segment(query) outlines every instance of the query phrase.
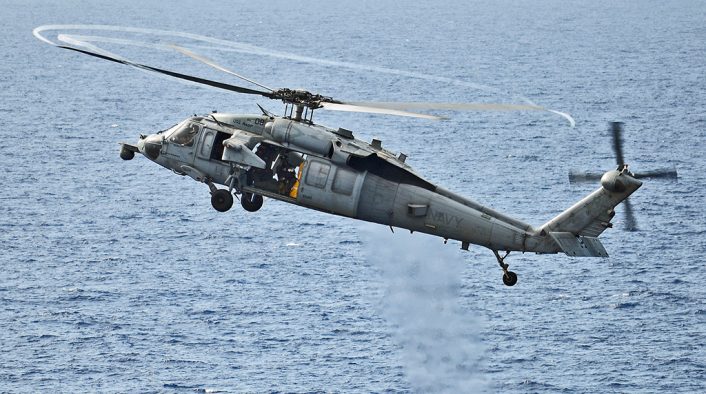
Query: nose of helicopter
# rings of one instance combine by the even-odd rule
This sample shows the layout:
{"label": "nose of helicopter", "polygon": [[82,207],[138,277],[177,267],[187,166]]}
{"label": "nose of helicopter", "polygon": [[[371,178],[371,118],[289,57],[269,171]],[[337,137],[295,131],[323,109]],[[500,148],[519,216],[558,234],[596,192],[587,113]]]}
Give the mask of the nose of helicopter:
{"label": "nose of helicopter", "polygon": [[139,140],[137,144],[138,150],[145,156],[152,160],[156,160],[158,157],[162,147],[161,135],[153,134]]}

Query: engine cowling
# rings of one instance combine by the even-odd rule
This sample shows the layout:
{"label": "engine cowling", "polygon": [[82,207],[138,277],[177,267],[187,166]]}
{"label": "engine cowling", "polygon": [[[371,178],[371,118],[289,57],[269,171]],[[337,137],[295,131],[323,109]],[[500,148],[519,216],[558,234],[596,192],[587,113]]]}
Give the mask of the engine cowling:
{"label": "engine cowling", "polygon": [[273,122],[268,122],[265,127],[265,132],[270,135],[273,140],[286,146],[292,144],[325,157],[331,157],[334,150],[332,141],[327,136],[327,134],[318,129],[314,126],[303,124],[289,120],[283,119],[277,119]]}

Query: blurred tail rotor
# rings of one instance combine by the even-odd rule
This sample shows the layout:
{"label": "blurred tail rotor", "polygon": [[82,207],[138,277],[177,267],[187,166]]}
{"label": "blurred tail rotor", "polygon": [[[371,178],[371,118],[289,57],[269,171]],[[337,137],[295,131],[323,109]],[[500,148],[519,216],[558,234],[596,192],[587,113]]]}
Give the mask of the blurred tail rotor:
{"label": "blurred tail rotor", "polygon": [[621,167],[625,164],[623,152],[623,137],[622,139],[623,123],[621,122],[610,122],[612,136],[613,150],[615,154],[616,160],[618,167]]}
{"label": "blurred tail rotor", "polygon": [[[610,122],[610,126],[613,151],[615,155],[616,162],[619,172],[625,168],[628,174],[633,177],[639,179],[647,178],[650,179],[657,179],[678,180],[677,169],[661,169],[648,171],[640,173],[634,173],[627,171],[624,157],[623,144],[623,122]],[[569,183],[593,182],[599,181],[604,174],[601,172],[595,172],[570,170],[569,174]],[[637,223],[630,201],[626,199],[624,202],[625,212],[625,229],[628,231],[637,231]]]}
{"label": "blurred tail rotor", "polygon": [[630,231],[638,231],[637,223],[635,218],[630,200],[626,199],[623,203],[625,210],[625,230]]}

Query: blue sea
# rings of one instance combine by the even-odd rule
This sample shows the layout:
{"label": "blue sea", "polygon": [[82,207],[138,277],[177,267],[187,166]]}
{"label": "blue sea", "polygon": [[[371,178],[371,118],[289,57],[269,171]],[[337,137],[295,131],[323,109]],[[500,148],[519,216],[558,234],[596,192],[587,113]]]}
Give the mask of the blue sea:
{"label": "blue sea", "polygon": [[[193,392],[706,393],[706,3],[699,0],[667,1],[369,1],[78,1],[2,0],[3,32],[0,43],[0,392]],[[553,112],[444,112],[445,122],[317,110],[315,122],[351,130],[361,139],[379,138],[386,149],[408,154],[407,162],[428,180],[534,225],[541,225],[599,186],[568,183],[569,170],[601,171],[615,168],[608,123],[625,122],[625,157],[633,172],[672,167],[679,172],[678,182],[649,180],[630,198],[640,231],[626,232],[622,206],[601,239],[611,258],[581,259],[558,255],[511,254],[507,261],[520,278],[516,287],[504,287],[493,253],[478,246],[462,252],[458,243],[324,214],[269,199],[256,214],[236,207],[225,214],[212,210],[207,186],[172,173],[139,156],[134,161],[121,161],[118,142],[136,143],[138,136],[164,129],[191,115],[212,112],[259,113],[256,103],[281,115],[282,103],[200,87],[46,45],[32,36],[34,27],[49,24],[98,24],[187,32],[298,55],[300,59],[200,48],[200,53],[267,86],[301,88],[348,101],[530,102],[574,116],[576,128]],[[248,84],[177,53],[127,45],[105,44],[112,52],[147,64],[239,85]],[[104,35],[101,31],[71,34]]]}

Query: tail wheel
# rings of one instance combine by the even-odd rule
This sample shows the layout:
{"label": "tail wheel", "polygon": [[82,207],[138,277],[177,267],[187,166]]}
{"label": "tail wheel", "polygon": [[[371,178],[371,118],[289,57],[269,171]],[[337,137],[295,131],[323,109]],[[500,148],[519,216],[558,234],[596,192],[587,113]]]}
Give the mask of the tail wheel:
{"label": "tail wheel", "polygon": [[218,189],[212,193],[211,197],[211,201],[213,208],[220,212],[226,212],[232,207],[233,203],[233,196],[228,190],[224,189]]}
{"label": "tail wheel", "polygon": [[514,286],[517,282],[518,279],[516,274],[514,272],[510,271],[506,271],[503,276],[503,281],[506,286]]}
{"label": "tail wheel", "polygon": [[243,208],[247,211],[252,212],[258,211],[262,207],[264,200],[262,196],[257,194],[244,192],[241,198],[241,204]]}
{"label": "tail wheel", "polygon": [[510,254],[510,251],[506,251],[504,256],[500,256],[497,250],[492,249],[493,252],[500,266],[503,271],[503,283],[507,286],[514,286],[517,282],[518,279],[516,274],[513,272],[508,270],[509,266],[508,264],[504,262],[505,258]]}

